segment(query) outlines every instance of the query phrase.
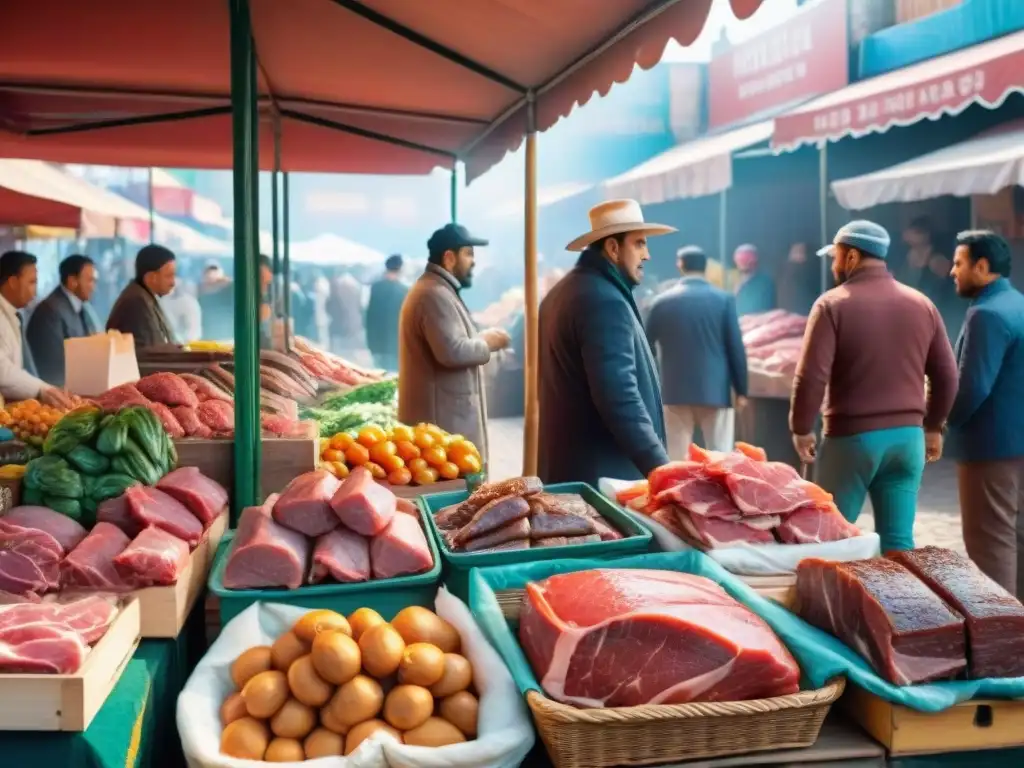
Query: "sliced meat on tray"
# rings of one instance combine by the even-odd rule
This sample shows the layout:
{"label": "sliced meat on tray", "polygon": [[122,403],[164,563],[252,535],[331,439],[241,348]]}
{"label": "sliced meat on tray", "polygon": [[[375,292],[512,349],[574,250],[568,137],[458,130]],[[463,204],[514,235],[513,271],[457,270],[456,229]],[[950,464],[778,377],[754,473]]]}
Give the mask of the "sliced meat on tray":
{"label": "sliced meat on tray", "polygon": [[64,602],[50,601],[29,604],[5,605],[0,606],[0,630],[13,628],[34,623],[54,623],[64,625],[78,633],[84,642],[91,645],[103,637],[107,630],[118,614],[118,608],[115,601],[106,596],[89,595]]}
{"label": "sliced meat on tray", "polygon": [[529,547],[532,531],[531,519],[526,518],[520,518],[482,536],[469,540],[462,550],[466,552],[489,551],[517,541],[523,541],[525,545]]}
{"label": "sliced meat on tray", "polygon": [[204,529],[202,522],[179,501],[164,491],[140,485],[129,488],[124,495],[127,499],[130,515],[144,526],[154,525],[167,531],[185,542],[191,547],[196,546],[202,537]]}
{"label": "sliced meat on tray", "polygon": [[742,513],[750,515],[767,514],[786,514],[809,504],[831,501],[831,497],[817,486],[803,479],[793,467],[780,462],[770,462],[753,459],[739,452],[733,452],[708,462],[707,471],[710,476],[723,476],[725,485],[733,501]]}
{"label": "sliced meat on tray", "polygon": [[28,623],[0,630],[0,672],[11,674],[71,674],[78,671],[84,661],[88,648],[77,632],[60,623]]}
{"label": "sliced meat on tray", "polygon": [[316,585],[329,577],[336,581],[344,583],[368,581],[371,574],[369,541],[364,537],[343,527],[339,527],[321,536],[317,539],[313,554],[313,562],[308,582]]}
{"label": "sliced meat on tray", "polygon": [[75,587],[99,591],[123,592],[134,588],[133,584],[124,580],[115,568],[114,560],[130,543],[130,538],[119,528],[106,522],[98,522],[89,534],[60,564],[61,587],[66,589]]}
{"label": "sliced meat on tray", "polygon": [[56,538],[44,531],[31,529],[4,522],[0,518],[0,590],[16,594],[43,593],[60,585],[60,564],[65,552]]}
{"label": "sliced meat on tray", "polygon": [[477,511],[469,522],[459,529],[453,538],[453,542],[458,545],[465,545],[471,540],[483,536],[515,521],[530,516],[530,505],[527,499],[520,496],[507,496],[492,500]]}
{"label": "sliced meat on tray", "polygon": [[197,406],[199,401],[195,393],[189,388],[188,383],[174,373],[166,372],[158,372],[146,376],[139,380],[135,386],[149,400],[169,406]]}
{"label": "sliced meat on tray", "polygon": [[228,503],[228,493],[220,484],[202,474],[197,467],[189,466],[176,469],[166,475],[157,483],[156,488],[173,497],[186,506],[200,521],[206,529],[221,514],[225,511]]}
{"label": "sliced meat on tray", "polygon": [[293,530],[315,538],[336,528],[340,522],[331,507],[331,499],[340,487],[339,480],[325,470],[315,470],[295,477],[284,489],[273,508],[273,517],[279,523]]}
{"label": "sliced meat on tray", "polygon": [[970,560],[948,549],[930,546],[909,551],[892,553],[892,559],[909,569],[943,600],[964,617],[966,623],[969,677],[974,679],[1024,676],[1024,604],[987,576]]}
{"label": "sliced meat on tray", "polygon": [[779,540],[786,544],[810,544],[837,541],[862,535],[860,530],[844,518],[835,505],[830,502],[808,505],[801,507],[784,517],[776,530]]}
{"label": "sliced meat on tray", "polygon": [[178,406],[172,409],[172,413],[183,429],[186,436],[200,438],[209,438],[213,436],[213,431],[199,419],[197,408],[188,406]]}
{"label": "sliced meat on tray", "polygon": [[339,520],[350,529],[365,536],[374,536],[385,530],[396,513],[396,501],[394,493],[375,481],[367,468],[360,466],[352,470],[350,475],[341,484],[330,501],[330,505]]}
{"label": "sliced meat on tray", "polygon": [[263,507],[249,507],[244,509],[239,519],[234,541],[224,570],[223,581],[225,588],[232,589],[284,588],[295,589],[302,585],[306,575],[310,556],[308,541],[304,535],[275,522],[269,513],[278,496],[274,495],[268,498]]}
{"label": "sliced meat on tray", "polygon": [[96,521],[109,523],[119,528],[131,539],[138,535],[146,526],[132,516],[130,510],[126,496],[123,495],[100,502],[97,506]]}
{"label": "sliced meat on tray", "polygon": [[387,579],[403,575],[420,573],[428,570],[434,565],[431,551],[419,519],[402,514],[394,516],[386,529],[371,540],[370,557],[373,576],[378,579]]}
{"label": "sliced meat on tray", "polygon": [[612,707],[768,698],[795,693],[799,688],[800,670],[792,656],[766,623],[707,578],[676,572],[608,568],[560,574],[538,582],[528,583],[519,625],[519,640],[544,691],[555,700],[583,707]]}
{"label": "sliced meat on tray", "polygon": [[139,587],[173,585],[188,565],[189,557],[189,547],[185,542],[164,530],[150,525],[142,531],[121,553],[114,557],[113,564],[119,575],[127,582]]}
{"label": "sliced meat on tray", "polygon": [[54,537],[61,546],[62,550],[66,553],[75,547],[87,534],[86,529],[75,520],[46,507],[38,506],[19,506],[10,510],[0,517],[0,521],[22,527],[44,531]]}
{"label": "sliced meat on tray", "polygon": [[865,659],[879,675],[894,685],[906,685],[953,678],[967,666],[964,620],[907,568],[891,560],[880,558],[842,563],[810,558],[798,564],[796,586],[800,617],[835,636]]}

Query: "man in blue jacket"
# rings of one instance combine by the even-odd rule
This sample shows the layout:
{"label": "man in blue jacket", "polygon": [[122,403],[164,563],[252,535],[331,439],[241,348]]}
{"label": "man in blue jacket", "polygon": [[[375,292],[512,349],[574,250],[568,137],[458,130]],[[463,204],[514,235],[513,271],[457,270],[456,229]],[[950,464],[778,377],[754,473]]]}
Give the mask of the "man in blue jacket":
{"label": "man in blue jacket", "polygon": [[1020,543],[1017,533],[1018,516],[1024,512],[1024,408],[1020,407],[1024,388],[1024,296],[1010,285],[1011,250],[1005,239],[990,231],[969,231],[958,234],[952,273],[959,296],[972,299],[955,349],[959,370],[959,390],[948,420],[948,450],[957,461],[963,533],[968,554],[983,571],[1013,594],[1024,594],[1024,568],[1020,568]]}
{"label": "man in blue jacket", "polygon": [[566,246],[569,251],[583,251],[575,267],[550,290],[539,308],[539,474],[544,483],[583,481],[595,484],[600,477],[638,479],[667,461],[662,404],[656,367],[632,292],[643,279],[644,263],[649,260],[647,237],[676,231],[671,227],[644,222],[640,205],[631,199],[605,202],[590,210],[591,230]]}
{"label": "man in blue jacket", "polygon": [[747,394],[747,361],[733,295],[710,284],[705,277],[707,257],[699,247],[689,245],[677,253],[679,268],[683,276],[679,284],[656,298],[650,309],[646,324],[648,340],[660,359],[662,392],[670,458],[680,460],[686,457],[696,426],[700,426],[704,446],[712,450],[727,452],[734,447],[734,427],[733,394],[741,401]]}

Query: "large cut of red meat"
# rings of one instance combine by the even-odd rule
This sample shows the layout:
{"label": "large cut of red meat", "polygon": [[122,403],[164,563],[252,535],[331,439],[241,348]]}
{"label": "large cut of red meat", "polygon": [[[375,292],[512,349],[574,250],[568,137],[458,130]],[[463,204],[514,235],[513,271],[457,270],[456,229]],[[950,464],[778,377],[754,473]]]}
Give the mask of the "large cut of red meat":
{"label": "large cut of red meat", "polygon": [[134,486],[127,489],[124,495],[127,500],[130,515],[144,526],[154,525],[167,531],[193,547],[201,540],[204,530],[202,522],[186,507],[172,496],[161,490],[144,486]]}
{"label": "large cut of red meat", "polygon": [[158,372],[146,376],[139,380],[135,386],[149,400],[169,406],[198,406],[199,400],[186,381],[174,373],[166,372]]}
{"label": "large cut of red meat", "polygon": [[5,522],[0,517],[0,590],[15,594],[42,593],[59,586],[59,568],[64,552],[59,542],[50,534],[44,531],[26,528]]}
{"label": "large cut of red meat", "polygon": [[965,621],[908,569],[891,560],[880,558],[842,563],[811,558],[802,560],[797,569],[797,595],[800,615],[810,623],[835,636],[867,660],[879,675],[895,685],[905,685],[952,678],[966,668]]}
{"label": "large cut of red meat", "polygon": [[24,528],[46,532],[52,536],[60,545],[65,554],[72,549],[87,535],[87,531],[81,524],[69,517],[46,507],[29,505],[15,507],[4,514],[0,521]]}
{"label": "large cut of red meat", "polygon": [[837,541],[859,536],[861,531],[846,520],[832,502],[806,505],[786,515],[775,531],[781,543],[792,544],[810,544]]}
{"label": "large cut of red meat", "polygon": [[695,462],[677,462],[676,479],[674,484],[659,492],[651,498],[657,507],[672,504],[678,505],[695,515],[712,518],[738,519],[741,514],[723,484],[717,479],[709,479],[703,464]]}
{"label": "large cut of red meat", "polygon": [[110,523],[98,522],[89,534],[60,564],[61,586],[67,588],[75,587],[103,591],[121,592],[132,589],[133,585],[123,579],[114,566],[114,560],[130,543],[128,536],[119,528]]}
{"label": "large cut of red meat", "polygon": [[404,514],[400,514],[393,517],[385,530],[372,539],[370,545],[370,559],[373,576],[377,579],[388,579],[403,575],[420,573],[430,569],[433,564],[432,554],[419,518]]}
{"label": "large cut of red meat", "polygon": [[150,525],[142,531],[124,550],[113,559],[114,567],[125,581],[138,587],[159,586],[174,584],[189,562],[189,548],[185,542],[164,530]]}
{"label": "large cut of red meat", "polygon": [[710,476],[721,476],[734,502],[741,512],[748,515],[767,514],[786,514],[806,505],[822,501],[831,501],[831,497],[817,486],[803,479],[794,468],[784,463],[755,460],[739,452],[733,452],[710,461],[706,466]]}
{"label": "large cut of red meat", "polygon": [[352,530],[365,536],[374,536],[385,530],[395,514],[396,502],[394,493],[376,482],[367,468],[360,466],[352,470],[350,474],[342,483],[331,499],[330,506],[342,523]]}
{"label": "large cut of red meat", "polygon": [[146,526],[131,515],[127,498],[123,495],[100,502],[97,506],[97,513],[96,518],[98,522],[107,522],[119,528],[131,539],[138,535]]}
{"label": "large cut of red meat", "polygon": [[368,581],[371,571],[369,541],[364,537],[339,525],[339,527],[321,536],[317,539],[313,554],[313,562],[308,579],[311,584],[319,583],[329,576],[336,581],[345,583]]}
{"label": "large cut of red meat", "polygon": [[303,534],[279,524],[271,516],[270,512],[278,498],[276,494],[268,497],[263,507],[249,507],[243,510],[239,520],[233,545],[224,569],[223,584],[229,589],[284,588],[295,589],[302,585],[305,578],[309,559],[309,542]]}
{"label": "large cut of red meat", "polygon": [[330,501],[340,486],[339,479],[322,469],[301,474],[291,480],[281,493],[273,509],[273,517],[281,525],[311,537],[318,537],[338,527],[339,521],[330,505]]}
{"label": "large cut of red meat", "polygon": [[206,529],[221,513],[225,512],[228,502],[228,493],[220,484],[204,475],[194,465],[176,469],[161,478],[156,487],[181,502],[198,518]]}
{"label": "large cut of red meat", "polygon": [[970,560],[948,549],[931,546],[910,551],[893,553],[892,558],[906,567],[965,618],[968,648],[968,673],[974,679],[1024,676],[1024,607],[1021,602],[987,576]]}
{"label": "large cut of red meat", "polygon": [[11,674],[72,674],[81,667],[88,649],[77,632],[60,623],[48,623],[30,622],[7,628],[0,628],[0,672]]}
{"label": "large cut of red meat", "polygon": [[36,603],[28,603],[0,605],[0,629],[10,629],[32,623],[56,623],[75,631],[86,644],[93,644],[103,637],[119,611],[115,602],[103,596],[91,595],[66,602],[48,601]]}
{"label": "large cut of red meat", "polygon": [[766,623],[729,596],[720,586],[705,578],[682,573],[648,570],[600,569],[558,575],[527,585],[518,637],[545,693],[559,701],[585,707],[614,707],[706,701],[737,701],[793,694],[798,690],[800,671],[792,656]]}

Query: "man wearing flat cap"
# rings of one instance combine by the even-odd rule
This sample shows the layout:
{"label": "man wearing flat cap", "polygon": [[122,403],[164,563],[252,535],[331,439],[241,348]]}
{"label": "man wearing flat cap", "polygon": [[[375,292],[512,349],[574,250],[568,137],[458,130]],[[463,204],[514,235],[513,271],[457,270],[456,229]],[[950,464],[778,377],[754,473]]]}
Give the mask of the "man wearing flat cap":
{"label": "man wearing flat cap", "polygon": [[509,334],[501,329],[478,330],[460,295],[462,290],[471,286],[476,247],[486,246],[489,241],[472,236],[465,227],[451,223],[434,232],[428,241],[428,262],[425,271],[409,291],[402,306],[399,325],[399,420],[405,424],[432,423],[453,434],[461,434],[473,442],[487,460],[487,418],[483,370],[493,353],[508,346]]}
{"label": "man wearing flat cap", "polygon": [[122,291],[110,313],[106,326],[108,330],[116,330],[133,335],[136,349],[176,343],[171,326],[163,312],[158,299],[169,294],[175,286],[175,254],[163,246],[151,244],[141,248],[136,257],[136,278]]}
{"label": "man wearing flat cap", "polygon": [[581,481],[596,485],[599,478],[638,479],[669,460],[665,445],[665,425],[657,369],[633,293],[644,277],[644,263],[650,259],[647,238],[676,231],[672,227],[645,222],[640,205],[634,200],[612,200],[593,207],[589,213],[591,230],[570,243],[566,250],[582,252],[576,266],[551,289],[539,308],[539,390],[540,398],[538,474],[545,483]]}
{"label": "man wearing flat cap", "polygon": [[[818,482],[831,494],[846,520],[856,522],[866,498],[870,497],[883,553],[914,548],[913,528],[918,492],[926,461],[937,461],[942,453],[942,430],[957,391],[957,367],[943,322],[934,304],[923,294],[896,281],[886,266],[890,240],[887,230],[873,222],[860,220],[847,223],[818,255],[832,258],[832,271],[837,286],[820,297],[811,309],[792,392],[790,423],[794,444],[802,462],[819,464]],[[814,430],[819,410],[823,413],[824,444],[816,457]]]}

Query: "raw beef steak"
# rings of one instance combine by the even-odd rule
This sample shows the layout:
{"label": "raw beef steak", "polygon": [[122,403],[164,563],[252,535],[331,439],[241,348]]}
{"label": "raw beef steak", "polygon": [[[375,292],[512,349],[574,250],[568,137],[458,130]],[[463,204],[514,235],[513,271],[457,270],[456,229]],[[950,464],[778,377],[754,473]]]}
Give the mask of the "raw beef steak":
{"label": "raw beef steak", "polygon": [[309,577],[309,583],[314,584],[319,583],[329,577],[341,583],[368,581],[371,571],[369,541],[364,537],[343,527],[339,527],[319,537],[314,548],[313,563]]}
{"label": "raw beef steak", "polygon": [[779,540],[786,544],[808,544],[837,541],[862,535],[860,530],[845,519],[832,502],[806,505],[786,515],[776,530]]}
{"label": "raw beef steak", "polygon": [[285,588],[294,589],[302,585],[305,578],[309,560],[309,548],[307,538],[302,534],[279,524],[271,517],[270,511],[277,499],[277,495],[271,495],[262,507],[249,507],[244,509],[239,519],[234,542],[224,570],[223,583],[229,589]]}
{"label": "raw beef steak", "polygon": [[122,495],[117,497],[100,502],[97,506],[97,514],[96,518],[98,522],[107,522],[121,529],[131,539],[138,535],[145,526],[131,515],[127,498]]}
{"label": "raw beef steak", "polygon": [[905,685],[952,678],[966,668],[966,645],[963,618],[953,611],[908,569],[893,561],[881,558],[842,563],[811,558],[800,561],[797,570],[797,599],[801,618],[835,636],[863,657],[879,675],[894,685]]}
{"label": "raw beef steak", "polygon": [[225,512],[228,502],[228,493],[220,484],[202,474],[196,467],[189,466],[176,469],[161,478],[156,487],[178,500],[207,528],[219,515]]}
{"label": "raw beef steak", "polygon": [[154,525],[165,530],[194,547],[202,537],[204,529],[199,519],[175,498],[161,490],[139,485],[127,489],[124,495],[127,500],[130,516],[144,526]]}
{"label": "raw beef steak", "polygon": [[183,427],[168,406],[159,402],[150,402],[144,406],[152,411],[159,419],[163,428],[169,436],[176,439],[184,437],[186,433]]}
{"label": "raw beef steak", "polygon": [[330,501],[330,505],[337,517],[349,529],[368,537],[375,536],[385,530],[397,511],[395,495],[389,490],[375,481],[367,468],[360,466],[352,470],[350,475],[343,481]]}
{"label": "raw beef steak", "polygon": [[331,500],[340,487],[339,480],[325,470],[315,470],[295,477],[285,488],[273,508],[273,517],[280,524],[311,537],[318,537],[338,527],[338,519],[331,507]]}
{"label": "raw beef steak", "polygon": [[528,583],[519,628],[519,639],[545,693],[559,701],[584,707],[615,707],[707,701],[735,701],[788,695],[798,690],[800,671],[791,655],[765,622],[727,595],[720,586],[705,578],[682,573],[648,570],[602,569],[556,575],[539,582]]}
{"label": "raw beef steak", "polygon": [[770,462],[753,459],[739,452],[733,452],[708,463],[707,469],[709,476],[722,476],[732,499],[741,512],[748,515],[769,514],[787,514],[801,507],[820,501],[831,501],[831,497],[817,486],[802,479],[794,468],[781,462]]}
{"label": "raw beef steak", "polygon": [[135,386],[149,400],[169,406],[188,406],[195,407],[199,405],[199,401],[195,393],[189,387],[186,381],[173,373],[167,372],[158,372],[146,376],[139,380]]}
{"label": "raw beef steak", "polygon": [[72,674],[80,668],[89,649],[77,633],[61,623],[30,622],[7,628],[0,628],[0,672],[11,674]]}
{"label": "raw beef steak", "polygon": [[370,557],[373,576],[378,579],[387,579],[402,575],[420,573],[433,567],[433,558],[419,519],[408,515],[400,514],[394,516],[386,529],[371,540]]}
{"label": "raw beef steak", "polygon": [[99,521],[89,534],[60,564],[61,588],[76,587],[100,591],[122,592],[132,589],[134,585],[124,580],[114,567],[114,560],[130,543],[130,539],[122,530],[111,524]]}
{"label": "raw beef steak", "polygon": [[185,435],[189,437],[204,438],[211,438],[214,432],[200,420],[196,408],[188,406],[178,406],[172,409],[172,413],[184,431]]}
{"label": "raw beef steak", "polygon": [[59,542],[46,531],[30,529],[4,522],[0,518],[0,590],[16,594],[42,593],[59,586],[60,565],[64,552]]}
{"label": "raw beef steak", "polygon": [[92,644],[101,639],[117,615],[118,609],[116,603],[104,596],[91,595],[65,602],[48,601],[31,604],[12,604],[0,606],[0,629],[8,629],[32,623],[57,623],[75,631],[86,644]]}
{"label": "raw beef steak", "polygon": [[891,557],[911,571],[941,598],[964,617],[966,623],[969,677],[974,679],[1024,676],[1024,607],[1021,602],[987,576],[970,560],[948,549],[930,546],[910,551],[894,553]]}
{"label": "raw beef steak", "polygon": [[189,549],[187,544],[170,533],[155,526],[149,526],[140,533],[121,553],[114,557],[113,564],[118,573],[125,581],[138,587],[159,586],[174,584],[189,562]]}
{"label": "raw beef steak", "polygon": [[26,528],[43,531],[54,537],[60,545],[62,550],[65,554],[76,546],[87,534],[86,529],[75,520],[46,507],[38,506],[19,506],[10,510],[0,518],[3,522]]}

